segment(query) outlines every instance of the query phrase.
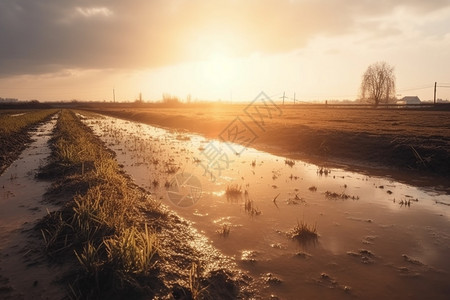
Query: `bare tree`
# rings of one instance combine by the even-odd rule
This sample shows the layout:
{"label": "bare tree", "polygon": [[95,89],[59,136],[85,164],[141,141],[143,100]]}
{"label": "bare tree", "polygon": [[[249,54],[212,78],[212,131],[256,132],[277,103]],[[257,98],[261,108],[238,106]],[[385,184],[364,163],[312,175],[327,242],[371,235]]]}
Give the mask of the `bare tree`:
{"label": "bare tree", "polygon": [[363,101],[367,101],[374,104],[376,106],[382,103],[388,103],[391,98],[392,100],[395,96],[395,82],[394,67],[390,66],[385,62],[376,62],[368,67],[362,78],[361,89],[361,97]]}

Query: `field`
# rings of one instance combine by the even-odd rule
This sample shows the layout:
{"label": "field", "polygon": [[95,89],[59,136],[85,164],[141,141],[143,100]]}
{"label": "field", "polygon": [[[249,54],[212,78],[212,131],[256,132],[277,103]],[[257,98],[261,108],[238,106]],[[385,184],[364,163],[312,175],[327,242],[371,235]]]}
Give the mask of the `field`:
{"label": "field", "polygon": [[38,123],[47,119],[57,111],[53,109],[47,110],[0,110],[0,138],[1,142],[0,155],[0,175],[4,170],[17,156],[24,148],[26,143],[29,142],[28,130]]}
{"label": "field", "polygon": [[[124,298],[221,299],[278,297],[282,299],[308,298],[347,299],[382,298],[388,291],[395,299],[445,299],[450,291],[448,285],[450,266],[448,259],[450,207],[448,172],[450,121],[446,111],[395,109],[316,108],[291,106],[247,108],[241,105],[215,105],[175,107],[133,104],[104,107],[83,105],[75,110],[63,109],[51,119],[41,118],[41,125],[16,125],[11,116],[4,121],[12,137],[19,132],[28,136],[32,142],[1,175],[0,229],[0,298],[38,297],[85,299]],[[231,141],[242,145],[228,144],[220,141]],[[40,111],[42,115],[56,111]]]}
{"label": "field", "polygon": [[[436,186],[436,180],[450,175],[450,111],[442,111],[411,109],[374,109],[309,107],[305,106],[249,107],[245,114],[246,106],[240,105],[210,105],[202,107],[192,106],[168,108],[155,105],[138,107],[122,106],[90,107],[92,110],[125,119],[137,121],[182,131],[196,132],[211,138],[239,142],[234,136],[232,130],[247,131],[247,135],[242,138],[243,144],[272,153],[313,162],[320,165],[338,165],[351,170],[367,171],[371,174],[387,175],[399,179],[420,184],[426,184],[424,177],[432,177],[431,184]],[[252,142],[244,142],[247,137]],[[240,121],[235,121],[238,116]]]}

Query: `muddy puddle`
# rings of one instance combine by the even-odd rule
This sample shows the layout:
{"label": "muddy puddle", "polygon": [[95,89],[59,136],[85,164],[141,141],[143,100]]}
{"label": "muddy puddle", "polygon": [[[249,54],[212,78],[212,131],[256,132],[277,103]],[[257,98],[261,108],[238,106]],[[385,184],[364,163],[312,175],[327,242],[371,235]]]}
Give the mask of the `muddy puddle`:
{"label": "muddy puddle", "polygon": [[31,132],[32,142],[0,177],[0,298],[6,298],[31,299],[35,297],[39,298],[61,298],[62,294],[60,288],[53,284],[52,281],[57,270],[48,266],[38,249],[42,248],[42,239],[36,238],[36,234],[32,229],[36,222],[50,211],[58,208],[51,205],[42,203],[42,198],[50,184],[49,182],[35,180],[35,175],[40,166],[44,165],[51,151],[48,144],[58,116],[54,116],[50,121],[39,126]]}
{"label": "muddy puddle", "polygon": [[[117,160],[136,183],[153,193],[154,197],[190,221],[223,253],[234,258],[238,265],[257,279],[263,294],[281,299],[317,298],[326,299],[378,299],[384,297],[403,299],[446,299],[450,292],[450,261],[448,257],[450,245],[450,196],[431,190],[425,190],[393,181],[387,178],[370,177],[356,173],[309,164],[296,160],[289,160],[253,149],[206,139],[200,136],[166,130],[142,124],[106,117],[82,116],[83,119],[117,156]],[[302,223],[317,229],[318,238],[293,239],[291,229]]]}

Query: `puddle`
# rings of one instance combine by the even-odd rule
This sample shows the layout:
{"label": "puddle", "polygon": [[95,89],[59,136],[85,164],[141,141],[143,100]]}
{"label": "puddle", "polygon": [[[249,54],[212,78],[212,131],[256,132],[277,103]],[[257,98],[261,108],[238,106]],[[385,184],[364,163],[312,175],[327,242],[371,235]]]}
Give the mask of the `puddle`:
{"label": "puddle", "polygon": [[21,116],[26,114],[24,113],[18,113],[16,114],[11,114],[10,117],[16,117]]}
{"label": "puddle", "polygon": [[[154,197],[187,219],[219,249],[225,254],[235,258],[238,264],[258,279],[263,293],[284,299],[307,298],[322,298],[345,299],[352,296],[363,298],[382,298],[388,293],[393,298],[421,299],[425,295],[430,298],[445,299],[450,291],[450,263],[448,256],[450,245],[450,196],[378,177],[371,177],[338,169],[330,169],[294,160],[289,160],[253,149],[207,140],[200,136],[171,131],[142,124],[108,117],[90,118],[82,118],[117,156],[118,161],[137,184],[152,192]],[[288,233],[301,222],[317,228],[318,238],[304,241],[292,240]],[[204,167],[213,160],[207,173]],[[174,199],[173,193],[180,195]]]}
{"label": "puddle", "polygon": [[34,247],[42,248],[41,241],[31,236],[33,233],[32,229],[36,222],[47,214],[47,210],[51,211],[58,208],[48,204],[41,203],[43,195],[49,186],[49,182],[40,181],[35,179],[35,175],[39,167],[45,164],[51,151],[48,146],[48,142],[51,137],[52,132],[58,116],[54,116],[50,121],[37,127],[32,133],[32,142],[0,177],[0,287],[3,292],[10,289],[13,297],[30,299],[34,297],[43,298],[61,298],[61,291],[50,283],[56,270],[42,262],[39,253]]}

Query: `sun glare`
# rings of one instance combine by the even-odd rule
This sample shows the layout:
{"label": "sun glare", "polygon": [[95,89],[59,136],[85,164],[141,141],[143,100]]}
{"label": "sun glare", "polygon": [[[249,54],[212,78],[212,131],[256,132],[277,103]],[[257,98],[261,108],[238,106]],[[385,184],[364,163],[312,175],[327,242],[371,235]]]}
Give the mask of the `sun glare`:
{"label": "sun glare", "polygon": [[214,88],[219,90],[230,89],[232,84],[233,74],[235,70],[233,60],[222,52],[217,52],[210,55],[209,59],[202,63],[203,65],[203,76],[208,83],[211,88]]}

